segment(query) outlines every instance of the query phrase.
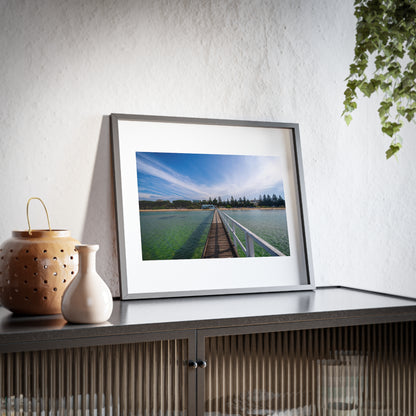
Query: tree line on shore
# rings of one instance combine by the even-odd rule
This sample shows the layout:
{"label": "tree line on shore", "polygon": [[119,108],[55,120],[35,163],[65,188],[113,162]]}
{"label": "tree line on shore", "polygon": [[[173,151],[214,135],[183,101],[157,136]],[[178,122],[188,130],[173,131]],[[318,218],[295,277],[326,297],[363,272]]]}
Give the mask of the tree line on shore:
{"label": "tree line on shore", "polygon": [[193,201],[189,200],[172,200],[174,201],[164,200],[149,201],[143,200],[139,200],[139,206],[141,210],[172,209],[200,209],[209,206],[214,206],[220,208],[285,208],[285,201],[280,194],[278,197],[275,193],[272,196],[263,194],[265,195],[259,195],[258,199],[251,200],[245,197],[234,198],[233,196],[224,200],[220,197],[214,198],[209,197],[208,200]]}

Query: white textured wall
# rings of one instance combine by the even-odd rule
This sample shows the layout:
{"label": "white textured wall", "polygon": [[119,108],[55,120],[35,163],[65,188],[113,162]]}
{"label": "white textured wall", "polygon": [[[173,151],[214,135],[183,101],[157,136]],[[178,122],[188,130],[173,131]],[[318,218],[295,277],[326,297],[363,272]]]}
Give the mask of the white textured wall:
{"label": "white textured wall", "polygon": [[[341,284],[416,297],[416,209],[415,128],[407,128],[399,162],[384,160],[384,151],[389,141],[379,133],[375,104],[362,99],[350,128],[341,119],[344,82],[352,56],[355,23],[352,0],[141,1],[135,0],[0,0],[0,191],[0,241],[8,238],[12,229],[25,229],[25,202],[32,195],[43,197],[48,206],[54,227],[68,227],[74,236],[86,242],[99,242],[98,270],[118,295],[118,277],[108,115],[112,112],[294,122],[300,125],[316,284]],[[39,228],[45,225],[39,206],[33,205],[33,224]]]}

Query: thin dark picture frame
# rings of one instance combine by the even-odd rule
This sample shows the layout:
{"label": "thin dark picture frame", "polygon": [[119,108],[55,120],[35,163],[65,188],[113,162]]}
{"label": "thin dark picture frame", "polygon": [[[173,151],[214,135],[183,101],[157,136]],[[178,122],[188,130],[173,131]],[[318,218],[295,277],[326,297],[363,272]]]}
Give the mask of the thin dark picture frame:
{"label": "thin dark picture frame", "polygon": [[[300,141],[299,124],[293,123],[213,119],[123,114],[110,114],[117,226],[117,235],[121,297],[123,300],[157,298],[273,292],[307,290],[313,290],[315,286],[312,263],[311,249]],[[167,139],[158,130],[162,128],[163,132],[176,131],[177,141],[183,128],[185,134],[190,127],[203,135],[212,128],[219,129],[220,133],[226,136],[228,132],[234,134],[234,130],[246,133],[241,143],[252,148],[261,133],[265,132],[269,136],[276,134],[276,142],[282,140],[283,158],[287,160],[288,170],[292,185],[291,193],[293,202],[291,212],[294,224],[291,237],[296,243],[296,258],[292,259],[299,266],[289,267],[290,273],[283,269],[279,279],[287,279],[287,283],[280,284],[272,280],[258,285],[254,282],[246,285],[235,285],[236,277],[231,277],[232,282],[227,287],[206,287],[207,279],[202,276],[201,287],[172,287],[166,288],[159,264],[147,261],[146,268],[144,261],[140,259],[136,248],[131,244],[141,237],[139,227],[136,222],[138,215],[138,198],[129,197],[133,192],[133,184],[129,187],[126,183],[137,183],[137,173],[132,164],[136,152],[151,151],[165,151],[164,144],[171,149],[175,142],[175,137]],[[198,273],[198,268],[205,268],[200,264],[209,260],[189,260],[180,266],[181,270],[191,267],[192,273]],[[279,264],[269,262],[266,267],[269,273],[279,272]],[[194,145],[198,139],[197,135],[187,139],[182,139],[186,143]],[[198,148],[205,154],[204,145],[198,143]],[[143,291],[140,286],[145,280],[147,286]],[[154,287],[149,283],[149,279],[156,282]],[[230,266],[228,275],[232,274],[232,266]],[[156,143],[154,148],[147,142]],[[252,259],[245,259],[246,262],[256,261]],[[175,264],[181,260],[169,261]],[[221,267],[217,267],[218,273],[221,273]],[[146,136],[154,136],[152,141]],[[181,279],[178,273],[175,279]],[[147,143],[143,149],[145,138]]]}

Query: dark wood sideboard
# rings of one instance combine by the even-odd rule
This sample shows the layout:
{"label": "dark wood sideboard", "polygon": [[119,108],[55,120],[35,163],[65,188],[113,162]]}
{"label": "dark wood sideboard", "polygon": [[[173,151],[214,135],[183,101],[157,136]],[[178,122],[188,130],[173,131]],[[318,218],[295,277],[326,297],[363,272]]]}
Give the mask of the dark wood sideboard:
{"label": "dark wood sideboard", "polygon": [[115,300],[111,321],[98,325],[68,325],[61,315],[45,316],[16,316],[0,307],[0,414],[99,415],[246,415],[290,416],[297,415],[400,415],[407,416],[416,414],[416,345],[416,300],[340,287],[327,287],[310,291],[125,301]]}

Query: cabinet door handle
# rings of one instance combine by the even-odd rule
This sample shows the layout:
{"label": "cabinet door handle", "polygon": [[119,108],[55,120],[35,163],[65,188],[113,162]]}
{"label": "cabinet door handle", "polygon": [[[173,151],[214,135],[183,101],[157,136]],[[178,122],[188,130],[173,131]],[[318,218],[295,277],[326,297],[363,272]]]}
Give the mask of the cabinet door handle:
{"label": "cabinet door handle", "polygon": [[204,360],[198,360],[197,363],[198,368],[206,368],[207,366],[207,362]]}
{"label": "cabinet door handle", "polygon": [[188,365],[190,368],[197,369],[198,367],[198,363],[196,361],[190,360],[189,362],[188,360]]}

